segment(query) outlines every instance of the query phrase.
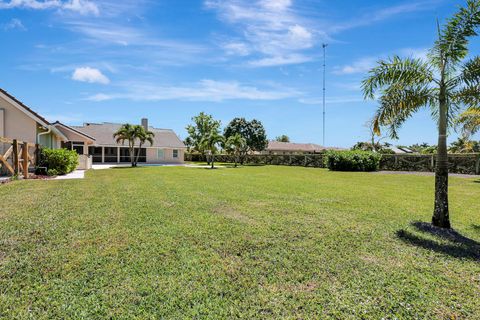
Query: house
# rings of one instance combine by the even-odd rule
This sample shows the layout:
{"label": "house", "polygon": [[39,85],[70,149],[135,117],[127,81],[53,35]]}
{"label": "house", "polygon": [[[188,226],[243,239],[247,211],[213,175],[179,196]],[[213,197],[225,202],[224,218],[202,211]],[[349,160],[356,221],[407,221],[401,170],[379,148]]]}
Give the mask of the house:
{"label": "house", "polygon": [[[115,163],[130,162],[128,146],[117,144],[113,136],[116,131],[120,128],[122,124],[108,123],[86,123],[82,126],[69,126],[60,122],[51,123],[10,94],[4,90],[0,88],[0,137],[38,144],[41,147],[56,148],[66,148],[77,151],[80,156],[79,169],[89,169],[92,163]],[[146,144],[141,147],[139,163],[182,163],[184,159],[185,145],[171,129],[159,129],[149,126],[147,119],[142,119],[142,125],[147,128],[155,134],[153,145]],[[4,146],[0,143],[0,152],[4,151]]]}
{"label": "house", "polygon": [[406,147],[401,146],[395,147],[396,146],[391,146],[387,148],[391,150],[396,154],[410,154],[414,153],[414,151]]}
{"label": "house", "polygon": [[322,152],[328,150],[340,150],[340,148],[336,148],[324,147],[320,145],[311,143],[293,143],[289,142],[269,141],[268,145],[265,151],[262,152],[262,154],[313,154]]}
{"label": "house", "polygon": [[[79,152],[77,153],[92,156],[92,163],[126,163],[130,162],[130,158],[128,144],[123,145],[119,144],[115,141],[114,134],[122,125],[117,123],[86,123],[82,126],[68,126],[58,122],[53,125],[70,139],[62,146]],[[154,133],[153,144],[151,145],[147,142],[140,150],[139,163],[149,163],[153,164],[168,163],[183,163],[186,147],[173,130],[155,128],[148,125],[148,119],[145,118],[141,120],[141,125],[146,129]],[[135,145],[138,153],[138,140]]]}
{"label": "house", "polygon": [[59,131],[51,123],[10,94],[4,90],[0,88],[0,137],[15,139],[26,142],[38,144],[45,147],[54,148],[59,148],[62,142],[67,141],[68,138]]}

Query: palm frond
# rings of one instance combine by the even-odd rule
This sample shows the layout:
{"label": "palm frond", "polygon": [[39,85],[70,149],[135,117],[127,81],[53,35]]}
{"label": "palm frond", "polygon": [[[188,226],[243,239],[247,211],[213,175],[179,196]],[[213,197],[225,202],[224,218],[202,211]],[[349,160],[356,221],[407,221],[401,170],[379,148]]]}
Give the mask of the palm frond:
{"label": "palm frond", "polygon": [[394,57],[387,60],[381,60],[378,62],[378,66],[370,70],[368,77],[362,81],[362,89],[365,99],[375,99],[375,94],[392,85],[399,84],[405,87],[413,85],[423,85],[430,84],[434,79],[433,73],[428,63],[420,59],[408,58],[403,59],[395,55]]}
{"label": "palm frond", "polygon": [[436,104],[436,90],[424,85],[416,85],[404,86],[400,84],[395,84],[384,90],[383,95],[379,98],[380,105],[374,117],[374,130],[377,135],[380,135],[380,127],[384,126],[388,128],[390,137],[394,139],[398,139],[398,130],[407,119],[420,109],[424,107]]}

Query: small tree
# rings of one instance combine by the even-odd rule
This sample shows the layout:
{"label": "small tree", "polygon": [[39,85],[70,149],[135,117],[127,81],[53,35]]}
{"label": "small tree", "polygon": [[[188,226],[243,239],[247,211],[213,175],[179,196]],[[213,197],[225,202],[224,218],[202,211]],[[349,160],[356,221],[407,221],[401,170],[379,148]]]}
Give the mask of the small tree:
{"label": "small tree", "polygon": [[135,136],[139,141],[139,145],[134,165],[137,166],[139,160],[141,149],[142,146],[147,142],[149,142],[151,146],[152,145],[153,145],[154,141],[153,139],[155,135],[152,131],[147,130],[142,126],[138,125],[140,126],[136,126],[136,129]]}
{"label": "small tree", "polygon": [[[457,120],[457,125],[460,126],[464,136],[469,137],[480,131],[480,106],[477,108],[472,108],[462,113]],[[479,90],[480,92],[480,87]]]}
{"label": "small tree", "polygon": [[290,138],[286,135],[280,135],[282,136],[277,136],[275,139],[275,141],[280,142],[286,142],[286,143],[290,142]]}
{"label": "small tree", "polygon": [[225,143],[225,147],[226,151],[234,157],[234,167],[237,167],[237,164],[240,160],[240,156],[242,151],[245,147],[246,143],[246,141],[240,134],[236,134],[231,136],[227,139]]}
{"label": "small tree", "polygon": [[129,154],[131,162],[131,166],[135,168],[135,158],[134,151],[136,136],[138,130],[136,127],[138,126],[132,125],[127,123],[127,124],[122,125],[113,135],[113,136],[116,140],[117,143],[122,143],[122,146],[126,141],[128,142]]}
{"label": "small tree", "polygon": [[185,139],[185,143],[189,150],[198,152],[204,156],[206,150],[202,142],[204,141],[206,137],[212,133],[212,131],[219,133],[221,124],[221,122],[213,119],[213,117],[203,112],[200,113],[200,114],[192,118],[193,124],[188,125],[186,128],[189,136]]}
{"label": "small tree", "polygon": [[203,150],[207,151],[210,153],[211,157],[210,161],[211,165],[211,169],[214,169],[215,154],[219,151],[218,150],[219,145],[225,141],[223,136],[219,134],[216,130],[212,130],[212,132],[202,139],[201,144]]}
{"label": "small tree", "polygon": [[266,132],[261,122],[255,119],[248,121],[244,118],[234,118],[228,125],[224,130],[224,135],[227,140],[232,135],[238,134],[244,138],[246,142],[245,146],[241,149],[241,161],[243,164],[243,156],[252,151],[263,151],[268,146],[268,142]]}
{"label": "small tree", "polygon": [[435,173],[435,198],[432,224],[439,227],[450,228],[448,197],[448,174],[447,135],[449,127],[452,123],[456,112],[463,107],[471,109],[477,107],[480,101],[480,57],[475,57],[464,63],[469,51],[468,46],[470,38],[477,35],[476,30],[480,23],[480,0],[468,0],[466,7],[460,9],[447,23],[443,29],[438,28],[438,38],[430,52],[427,60],[409,58],[405,59],[396,56],[388,60],[379,61],[377,66],[370,71],[368,77],[361,83],[366,99],[375,99],[378,95],[380,105],[375,115],[374,128],[376,133],[380,135],[380,126],[388,126],[392,138],[397,138],[397,132],[401,125],[416,112],[425,107],[430,108],[434,117],[438,124],[438,144],[437,161]]}

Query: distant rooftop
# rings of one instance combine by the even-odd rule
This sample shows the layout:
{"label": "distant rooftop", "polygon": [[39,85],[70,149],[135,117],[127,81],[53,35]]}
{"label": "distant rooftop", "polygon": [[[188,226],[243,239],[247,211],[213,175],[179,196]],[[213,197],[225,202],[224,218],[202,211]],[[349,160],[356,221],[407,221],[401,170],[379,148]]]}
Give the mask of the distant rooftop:
{"label": "distant rooftop", "polygon": [[340,149],[342,148],[329,147],[325,147],[317,144],[311,143],[295,143],[287,142],[269,141],[267,151],[281,151],[288,152],[286,151],[297,152],[320,152],[325,150]]}

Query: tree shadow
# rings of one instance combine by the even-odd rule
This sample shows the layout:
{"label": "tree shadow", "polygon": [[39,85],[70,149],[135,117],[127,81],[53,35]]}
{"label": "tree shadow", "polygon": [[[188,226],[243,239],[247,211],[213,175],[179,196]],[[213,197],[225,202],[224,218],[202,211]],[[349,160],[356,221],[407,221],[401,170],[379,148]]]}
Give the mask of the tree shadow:
{"label": "tree shadow", "polygon": [[449,242],[447,243],[442,243],[429,239],[423,237],[406,230],[402,229],[396,232],[396,236],[403,242],[436,252],[449,255],[456,258],[461,258],[480,261],[480,243],[472,239],[466,237],[454,230],[450,229],[444,229],[433,226],[429,223],[421,222],[413,222],[410,224],[420,232],[432,235],[440,239]]}
{"label": "tree shadow", "polygon": [[473,182],[475,183],[479,183],[480,185],[480,180],[474,180]]}
{"label": "tree shadow", "polygon": [[475,231],[480,232],[480,225],[478,225],[472,224],[472,227]]}

